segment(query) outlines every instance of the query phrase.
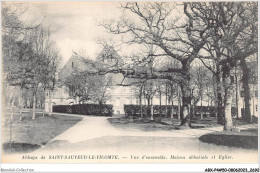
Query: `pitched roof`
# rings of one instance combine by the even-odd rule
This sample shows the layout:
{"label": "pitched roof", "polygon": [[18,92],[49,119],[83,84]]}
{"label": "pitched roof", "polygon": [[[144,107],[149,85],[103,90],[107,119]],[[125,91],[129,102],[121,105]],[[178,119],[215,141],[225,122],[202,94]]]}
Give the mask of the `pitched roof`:
{"label": "pitched roof", "polygon": [[122,58],[117,52],[114,48],[113,46],[105,45],[104,47],[97,57],[97,61],[100,62],[104,63],[109,66],[122,66],[124,63]]}
{"label": "pitched roof", "polygon": [[[73,73],[74,70],[81,71],[86,71],[91,69],[91,64],[93,61],[88,59],[84,59],[79,57],[75,55],[72,55],[71,57],[63,67],[59,73],[58,76],[59,76],[59,80],[61,80],[61,81],[66,79],[71,73]],[[89,64],[86,62],[90,62],[90,64]]]}

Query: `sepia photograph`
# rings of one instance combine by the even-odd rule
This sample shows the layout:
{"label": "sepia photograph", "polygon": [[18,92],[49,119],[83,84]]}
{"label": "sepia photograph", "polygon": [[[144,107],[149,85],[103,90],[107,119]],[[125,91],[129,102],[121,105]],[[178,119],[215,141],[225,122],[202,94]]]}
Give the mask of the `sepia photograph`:
{"label": "sepia photograph", "polygon": [[[1,8],[1,104],[1,163],[55,163],[137,163],[152,164],[156,163],[181,164],[235,163],[254,164],[259,163],[258,156],[258,1],[226,1],[220,2],[206,1],[192,2],[184,1],[148,2],[136,1],[86,2],[60,1],[1,1]],[[249,172],[259,172],[259,167],[254,169]]]}

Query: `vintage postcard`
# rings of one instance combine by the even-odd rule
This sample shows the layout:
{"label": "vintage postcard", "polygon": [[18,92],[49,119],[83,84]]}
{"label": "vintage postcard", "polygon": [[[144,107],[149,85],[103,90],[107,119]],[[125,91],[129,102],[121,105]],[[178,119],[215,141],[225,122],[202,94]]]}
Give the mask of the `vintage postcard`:
{"label": "vintage postcard", "polygon": [[115,2],[37,2],[7,2],[1,1],[1,31],[2,37],[1,56],[2,60],[1,83],[2,92],[1,127],[1,163],[204,163],[258,163],[258,12],[258,1],[190,2],[171,1],[167,2]]}

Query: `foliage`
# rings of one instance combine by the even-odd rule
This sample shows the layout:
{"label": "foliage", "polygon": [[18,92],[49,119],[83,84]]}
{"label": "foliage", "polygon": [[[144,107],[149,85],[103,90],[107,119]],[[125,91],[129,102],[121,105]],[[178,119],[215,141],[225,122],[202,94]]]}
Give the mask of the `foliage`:
{"label": "foliage", "polygon": [[60,55],[55,44],[51,39],[51,36],[49,28],[44,27],[40,24],[33,26],[25,25],[19,14],[27,11],[20,12],[22,8],[21,4],[12,5],[4,4],[2,8],[2,17],[3,21],[2,25],[3,29],[3,61],[4,65],[3,69],[4,85],[4,96],[11,94],[12,91],[9,86],[17,86],[16,89],[20,90],[19,99],[19,106],[23,107],[22,103],[23,89],[29,89],[32,94],[31,100],[33,100],[33,120],[35,117],[36,95],[41,95],[40,101],[44,102],[44,94],[41,93],[47,88],[53,90],[54,86],[56,83],[56,75],[58,68]]}
{"label": "foliage", "polygon": [[[257,53],[257,3],[253,2],[185,2],[181,5],[184,11],[177,13],[173,13],[176,4],[172,3],[156,2],[144,3],[130,2],[120,4],[124,14],[118,21],[112,20],[101,23],[107,31],[116,35],[124,35],[123,43],[130,45],[139,45],[149,47],[146,57],[142,55],[143,59],[137,60],[140,64],[148,59],[152,63],[156,58],[166,62],[168,58],[179,61],[180,67],[169,67],[164,69],[160,69],[153,67],[150,74],[136,74],[136,78],[157,79],[166,79],[177,82],[181,89],[182,102],[183,108],[181,113],[182,125],[190,125],[189,114],[191,106],[192,97],[191,79],[193,78],[191,68],[191,63],[198,58],[212,62],[215,60],[218,71],[217,77],[222,79],[216,81],[224,87],[222,91],[218,85],[218,98],[217,103],[222,103],[220,92],[222,92],[223,100],[225,108],[224,115],[226,123],[224,128],[229,131],[233,125],[230,111],[233,92],[232,72],[234,67],[242,60],[251,55]],[[194,94],[200,95],[201,101],[204,93],[202,87],[197,89]],[[194,82],[199,82],[199,86],[205,86],[195,78]],[[205,95],[213,96],[210,92]],[[136,16],[135,21],[131,16]],[[178,74],[173,77],[173,73]]]}
{"label": "foliage", "polygon": [[[100,65],[100,63],[96,61],[94,61],[87,59],[85,55],[81,55],[77,53],[74,53],[74,57],[72,69],[69,75],[65,77],[62,81],[63,84],[69,88],[70,88],[70,94],[74,99],[79,98],[79,103],[93,102],[97,102],[101,104],[105,103],[106,101],[110,99],[110,96],[109,89],[113,87],[111,87],[112,81],[111,77],[104,75],[99,75],[95,73],[92,72],[95,71],[95,65]],[[84,64],[83,66],[81,65]]]}

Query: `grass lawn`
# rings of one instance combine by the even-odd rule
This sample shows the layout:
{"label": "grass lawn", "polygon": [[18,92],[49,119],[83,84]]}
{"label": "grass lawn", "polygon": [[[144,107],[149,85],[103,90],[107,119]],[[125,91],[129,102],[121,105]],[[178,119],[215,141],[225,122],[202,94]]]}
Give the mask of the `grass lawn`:
{"label": "grass lawn", "polygon": [[[198,139],[203,142],[208,143],[219,145],[226,146],[238,147],[250,149],[257,149],[258,143],[258,128],[253,128],[251,129],[242,130],[239,132],[228,132],[224,131],[211,133],[203,135]],[[176,119],[164,118],[161,119],[161,122],[151,121],[147,118],[145,119],[121,117],[123,118],[112,118],[108,119],[111,124],[117,128],[126,129],[136,129],[144,131],[152,131],[163,130],[167,131],[180,129],[178,127],[180,124],[180,120]],[[192,128],[196,129],[197,128],[204,128],[220,126],[222,125],[217,124],[217,117],[206,117],[202,119],[198,118],[192,119]],[[236,119],[234,117],[233,122],[234,126],[248,124],[242,120]]]}
{"label": "grass lawn", "polygon": [[12,125],[12,147],[11,151],[9,147],[10,135],[10,129],[9,118],[8,114],[3,116],[2,121],[2,142],[4,151],[9,152],[23,152],[28,151],[39,148],[42,145],[44,145],[52,139],[80,121],[82,120],[82,118],[62,115],[50,115],[52,116],[45,115],[43,118],[42,114],[37,114],[33,121],[30,113],[24,113],[22,122],[19,121],[19,116],[17,115],[14,116],[14,122]]}
{"label": "grass lawn", "polygon": [[[108,121],[114,126],[118,128],[125,129],[138,129],[143,131],[147,131],[168,130],[175,130],[179,129],[178,126],[180,125],[181,121],[176,118],[171,119],[169,118],[163,118],[162,117],[161,122],[156,121],[152,121],[148,118],[143,119],[139,118],[134,118],[123,117],[119,118],[109,118]],[[217,118],[215,117],[205,117],[202,119],[196,117],[192,119],[191,124],[192,124],[192,128],[196,129],[197,128],[204,128],[221,126],[222,125],[217,124]],[[245,124],[247,123],[241,120],[233,119],[233,121],[235,125],[240,125]]]}
{"label": "grass lawn", "polygon": [[218,145],[230,146],[237,147],[252,149],[257,149],[258,147],[258,129],[256,128],[252,129],[242,130],[243,131],[239,132],[226,131],[210,133],[205,135],[203,135],[198,139],[203,142],[210,143]]}

